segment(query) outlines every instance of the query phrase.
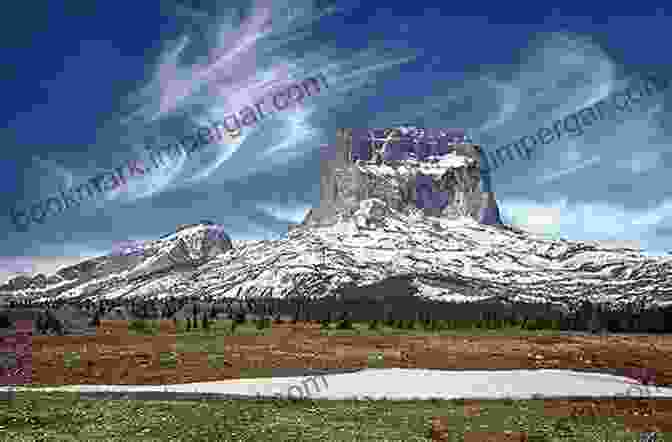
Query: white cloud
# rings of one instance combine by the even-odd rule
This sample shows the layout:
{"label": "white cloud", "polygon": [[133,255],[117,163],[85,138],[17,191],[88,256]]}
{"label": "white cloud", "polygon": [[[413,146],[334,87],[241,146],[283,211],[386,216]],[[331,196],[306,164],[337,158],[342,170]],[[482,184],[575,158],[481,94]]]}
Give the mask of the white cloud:
{"label": "white cloud", "polygon": [[517,214],[556,208],[559,212],[560,237],[576,240],[602,240],[639,241],[644,249],[650,250],[664,248],[672,248],[672,243],[668,246],[661,245],[660,240],[654,237],[655,225],[665,217],[672,216],[672,199],[663,201],[659,206],[649,209],[629,210],[621,205],[610,204],[601,202],[573,204],[568,204],[566,198],[559,198],[552,201],[540,203],[534,201],[514,200],[502,201],[500,209],[505,220],[515,219]]}
{"label": "white cloud", "polygon": [[310,207],[309,205],[300,205],[291,207],[289,206],[284,206],[269,204],[265,204],[257,204],[256,207],[264,212],[281,220],[293,223],[300,223],[304,218]]}

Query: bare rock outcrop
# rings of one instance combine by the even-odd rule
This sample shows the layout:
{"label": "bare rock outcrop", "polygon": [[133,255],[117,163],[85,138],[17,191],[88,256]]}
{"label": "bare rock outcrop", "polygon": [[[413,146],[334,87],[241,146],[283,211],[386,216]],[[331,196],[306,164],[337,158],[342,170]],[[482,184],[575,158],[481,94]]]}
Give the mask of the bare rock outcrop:
{"label": "bare rock outcrop", "polygon": [[322,147],[321,188],[320,205],[309,212],[302,223],[308,226],[330,225],[337,221],[339,213],[351,217],[359,208],[360,201],[375,199],[383,201],[390,209],[407,214],[417,208],[423,209],[424,214],[452,219],[467,217],[478,220],[483,203],[480,188],[480,147],[472,144],[446,144],[440,155],[418,157],[397,155],[388,155],[395,144],[372,148],[373,155],[368,159],[353,159],[353,146],[352,131],[346,129],[339,131],[336,145],[332,148]]}
{"label": "bare rock outcrop", "polygon": [[41,273],[34,277],[32,281],[32,285],[37,288],[42,288],[46,287],[47,283],[47,276]]}
{"label": "bare rock outcrop", "polygon": [[3,288],[10,290],[22,290],[27,288],[31,286],[32,282],[32,278],[28,276],[22,275],[12,278]]}

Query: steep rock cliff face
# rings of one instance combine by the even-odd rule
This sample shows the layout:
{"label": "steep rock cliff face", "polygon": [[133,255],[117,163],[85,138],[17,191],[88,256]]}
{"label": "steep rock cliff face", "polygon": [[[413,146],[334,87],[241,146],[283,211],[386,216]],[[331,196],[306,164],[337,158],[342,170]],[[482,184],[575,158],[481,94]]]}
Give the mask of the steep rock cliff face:
{"label": "steep rock cliff face", "polygon": [[374,198],[384,201],[387,206],[396,211],[407,214],[419,208],[427,215],[452,219],[467,217],[477,220],[484,201],[480,189],[480,147],[472,144],[450,144],[442,155],[428,156],[422,159],[411,157],[400,159],[402,155],[396,155],[394,160],[384,160],[384,150],[391,151],[389,145],[372,149],[371,159],[352,161],[352,138],[350,132],[345,129],[339,131],[336,144],[333,148],[323,147],[320,206],[310,211],[304,220],[303,225],[331,225],[341,216],[351,216],[358,208],[361,201]]}

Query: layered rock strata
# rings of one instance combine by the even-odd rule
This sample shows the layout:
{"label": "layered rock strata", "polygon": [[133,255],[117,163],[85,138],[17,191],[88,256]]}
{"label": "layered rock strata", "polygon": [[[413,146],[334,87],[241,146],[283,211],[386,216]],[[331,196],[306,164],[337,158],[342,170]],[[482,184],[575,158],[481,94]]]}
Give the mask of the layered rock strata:
{"label": "layered rock strata", "polygon": [[428,147],[422,155],[413,155],[410,148],[393,144],[373,145],[365,156],[361,151],[353,157],[353,134],[351,129],[341,129],[337,135],[337,143],[332,147],[322,147],[320,206],[308,212],[303,224],[308,226],[333,224],[341,216],[351,216],[359,207],[360,202],[371,198],[381,200],[393,210],[408,214],[419,208],[425,215],[452,218],[467,217],[478,220],[484,204],[480,187],[480,149],[479,145],[460,143],[444,144],[433,152]]}

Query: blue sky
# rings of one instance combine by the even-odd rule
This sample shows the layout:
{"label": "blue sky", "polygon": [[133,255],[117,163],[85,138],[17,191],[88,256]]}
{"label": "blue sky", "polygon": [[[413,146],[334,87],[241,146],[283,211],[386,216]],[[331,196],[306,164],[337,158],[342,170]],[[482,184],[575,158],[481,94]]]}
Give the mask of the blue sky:
{"label": "blue sky", "polygon": [[[627,86],[642,74],[672,77],[667,49],[670,31],[669,10],[641,5],[609,6],[607,20],[604,5],[585,3],[554,9],[526,6],[524,14],[507,4],[492,6],[473,2],[397,5],[380,2],[301,1],[211,2],[68,2],[12,3],[1,18],[6,63],[2,71],[4,88],[0,140],[5,148],[0,168],[2,213],[0,224],[2,255],[10,256],[58,257],[59,262],[110,252],[115,241],[153,239],[175,230],[177,225],[207,219],[224,225],[233,240],[273,238],[285,233],[288,222],[298,222],[319,197],[319,146],[334,141],[336,127],[383,127],[405,124],[427,127],[463,127],[487,150],[503,145]],[[579,137],[568,137],[544,147],[529,161],[515,161],[495,171],[492,183],[505,220],[525,209],[558,209],[561,238],[637,241],[651,255],[672,250],[672,193],[669,182],[672,154],[669,115],[670,88],[619,120],[603,121]],[[329,89],[244,131],[239,143],[212,145],[195,156],[131,181],[123,190],[53,216],[26,232],[17,232],[8,214],[11,207],[25,208],[49,195],[139,157],[146,142],[168,142],[240,108],[258,94],[252,81],[298,81],[322,72],[329,83]]]}

